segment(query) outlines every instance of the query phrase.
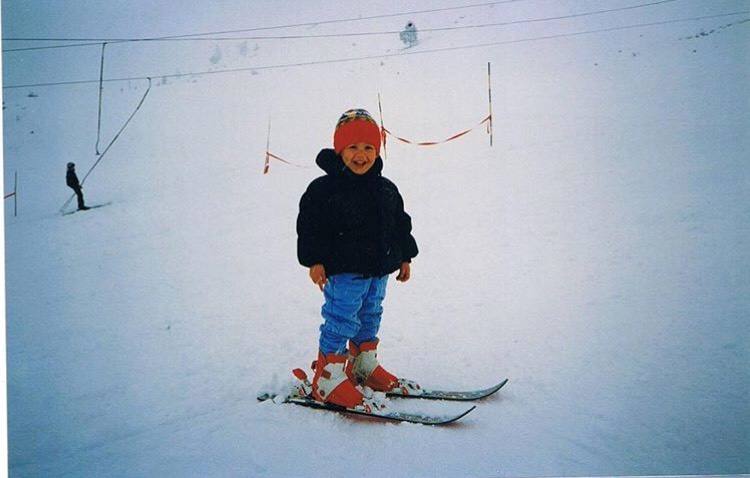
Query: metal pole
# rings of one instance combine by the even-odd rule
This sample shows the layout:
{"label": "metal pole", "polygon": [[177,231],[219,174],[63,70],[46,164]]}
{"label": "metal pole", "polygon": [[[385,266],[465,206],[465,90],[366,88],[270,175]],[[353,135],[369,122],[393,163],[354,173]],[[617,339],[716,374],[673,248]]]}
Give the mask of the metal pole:
{"label": "metal pole", "polygon": [[104,69],[105,49],[107,42],[102,43],[101,56],[100,70],[99,89],[99,102],[98,117],[97,134],[97,138],[95,148],[96,156],[100,155],[99,149],[101,129],[102,103],[103,87],[103,75]]}
{"label": "metal pole", "polygon": [[378,93],[378,103],[380,115],[381,127],[381,135],[384,157],[387,160],[386,136],[385,131],[382,108],[381,97],[380,93]]}
{"label": "metal pole", "polygon": [[17,198],[18,196],[17,191],[18,177],[17,170],[14,175],[14,217],[17,217]]}
{"label": "metal pole", "polygon": [[268,129],[267,144],[265,158],[265,162],[264,167],[263,174],[267,174],[269,172],[270,162],[269,158],[270,146],[271,120],[269,116]]}
{"label": "metal pole", "polygon": [[491,64],[489,61],[487,66],[488,78],[488,84],[489,106],[489,122],[488,126],[490,137],[490,146],[493,147],[493,127],[492,120],[493,122],[492,110],[492,106],[491,83]]}

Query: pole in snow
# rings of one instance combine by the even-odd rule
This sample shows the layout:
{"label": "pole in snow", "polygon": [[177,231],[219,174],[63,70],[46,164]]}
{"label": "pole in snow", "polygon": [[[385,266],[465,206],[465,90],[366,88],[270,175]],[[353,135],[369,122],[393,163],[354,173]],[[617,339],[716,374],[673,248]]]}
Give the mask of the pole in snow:
{"label": "pole in snow", "polygon": [[380,116],[381,126],[381,136],[384,155],[384,159],[388,160],[387,159],[386,137],[383,116],[381,97],[380,93],[378,93],[378,103]]}
{"label": "pole in snow", "polygon": [[270,143],[271,121],[269,116],[268,129],[267,144],[265,158],[265,162],[264,167],[263,174],[268,174],[270,165],[269,157],[270,147]]}
{"label": "pole in snow", "polygon": [[488,130],[490,137],[490,146],[493,147],[493,127],[492,123],[493,119],[492,112],[492,106],[491,83],[491,64],[489,61],[487,66],[488,78],[488,86],[489,108],[489,115]]}

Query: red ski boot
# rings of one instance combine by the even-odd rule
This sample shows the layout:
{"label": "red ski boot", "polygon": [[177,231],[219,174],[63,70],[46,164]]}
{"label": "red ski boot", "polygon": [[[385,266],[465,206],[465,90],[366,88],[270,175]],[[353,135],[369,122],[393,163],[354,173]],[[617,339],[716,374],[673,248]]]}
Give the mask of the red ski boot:
{"label": "red ski boot", "polygon": [[352,374],[360,385],[366,386],[376,391],[385,392],[390,391],[399,386],[399,382],[398,378],[384,369],[377,361],[377,347],[379,339],[369,342],[364,342],[357,346],[352,342],[349,342],[350,363],[353,363],[352,370]]}
{"label": "red ski boot", "polygon": [[312,394],[314,399],[342,406],[348,408],[354,408],[360,406],[366,411],[371,411],[371,406],[349,378],[345,370],[347,362],[347,356],[333,353],[326,355],[319,351],[318,360],[312,364],[315,372],[312,383]]}

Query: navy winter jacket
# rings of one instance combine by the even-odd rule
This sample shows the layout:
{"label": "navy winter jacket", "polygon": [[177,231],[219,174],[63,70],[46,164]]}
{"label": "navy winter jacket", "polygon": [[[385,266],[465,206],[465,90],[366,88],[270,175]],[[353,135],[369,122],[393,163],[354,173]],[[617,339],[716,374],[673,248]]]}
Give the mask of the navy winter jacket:
{"label": "navy winter jacket", "polygon": [[68,169],[66,173],[66,184],[70,187],[74,189],[79,188],[80,186],[79,180],[77,176],[75,171],[72,169]]}
{"label": "navy winter jacket", "polygon": [[317,156],[316,162],[327,174],[312,181],[301,199],[297,222],[298,244],[297,250],[299,262],[306,267],[323,264],[329,276],[341,273],[359,273],[366,277],[376,277],[389,274],[399,269],[402,262],[408,262],[418,254],[417,244],[411,233],[411,218],[404,210],[403,200],[395,184],[381,175],[383,163],[379,156],[370,170],[363,175],[356,175],[345,166],[340,156],[331,149],[323,149]]}

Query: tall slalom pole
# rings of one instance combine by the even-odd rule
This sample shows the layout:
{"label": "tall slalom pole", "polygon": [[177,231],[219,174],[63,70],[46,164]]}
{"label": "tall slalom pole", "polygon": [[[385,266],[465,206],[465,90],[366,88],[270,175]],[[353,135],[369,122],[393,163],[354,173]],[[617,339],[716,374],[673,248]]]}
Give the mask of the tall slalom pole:
{"label": "tall slalom pole", "polygon": [[489,61],[487,66],[488,80],[488,84],[489,106],[489,121],[488,126],[490,137],[490,146],[493,147],[493,125],[492,106],[491,83],[491,64]]}
{"label": "tall slalom pole", "polygon": [[380,116],[381,126],[381,135],[384,157],[384,159],[388,160],[387,159],[386,137],[384,124],[382,106],[380,93],[378,93],[378,103]]}
{"label": "tall slalom pole", "polygon": [[268,174],[270,166],[269,156],[270,148],[270,140],[271,124],[271,120],[269,116],[268,128],[267,143],[265,158],[265,162],[264,167],[263,174]]}

